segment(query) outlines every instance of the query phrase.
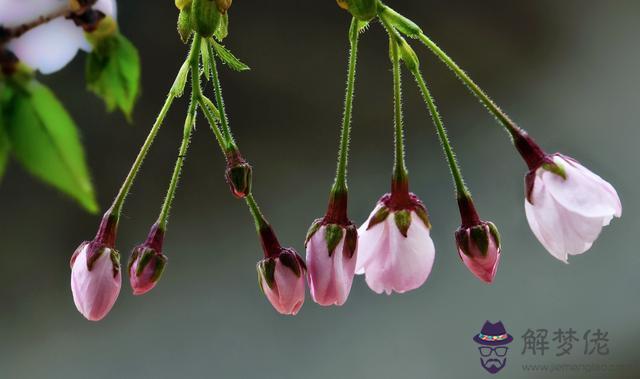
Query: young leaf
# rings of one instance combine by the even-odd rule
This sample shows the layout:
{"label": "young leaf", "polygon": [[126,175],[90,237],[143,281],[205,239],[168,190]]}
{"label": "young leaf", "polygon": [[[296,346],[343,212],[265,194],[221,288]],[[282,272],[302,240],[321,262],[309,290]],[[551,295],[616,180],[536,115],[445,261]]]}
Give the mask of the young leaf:
{"label": "young leaf", "polygon": [[34,80],[25,86],[26,92],[16,92],[13,98],[6,122],[8,135],[14,154],[26,169],[39,178],[69,195],[79,202],[88,211],[95,214],[98,210],[93,188],[85,161],[84,153],[75,124],[68,114],[63,106],[49,89],[38,82]]}
{"label": "young leaf", "polygon": [[214,40],[210,39],[211,44],[215,51],[215,52],[220,59],[232,69],[236,71],[240,71],[251,70],[247,65],[243,63],[237,58],[227,49],[222,45],[218,43]]}
{"label": "young leaf", "polygon": [[226,38],[228,34],[229,20],[228,13],[224,13],[221,18],[217,29],[214,35],[217,40],[221,42],[222,41]]}
{"label": "young leaf", "polygon": [[88,88],[104,100],[110,112],[118,108],[122,111],[129,120],[139,93],[140,81],[140,60],[137,50],[129,40],[119,33],[98,41],[92,52],[88,55],[85,68],[85,75]]}
{"label": "young leaf", "polygon": [[211,50],[208,45],[209,45],[209,39],[203,39],[201,46],[201,54],[203,69],[206,78],[209,82],[211,80],[212,64],[212,59],[215,58],[210,55]]}

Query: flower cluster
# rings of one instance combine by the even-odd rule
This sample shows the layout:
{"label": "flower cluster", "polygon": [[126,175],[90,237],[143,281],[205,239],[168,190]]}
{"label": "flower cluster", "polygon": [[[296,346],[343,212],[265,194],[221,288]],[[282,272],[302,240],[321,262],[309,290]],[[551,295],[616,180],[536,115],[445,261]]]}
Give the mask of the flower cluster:
{"label": "flower cluster", "polygon": [[[80,245],[71,259],[71,285],[76,307],[89,320],[101,320],[112,307],[120,291],[121,275],[119,256],[115,248],[115,236],[123,204],[138,171],[174,99],[183,95],[187,81],[191,82],[191,100],[185,120],[183,137],[165,200],[145,242],[133,249],[127,269],[133,294],[142,295],[155,287],[167,264],[167,258],[162,251],[169,213],[196,120],[196,110],[202,110],[226,159],[225,177],[233,197],[245,201],[253,218],[264,256],[256,265],[259,287],[278,313],[296,316],[304,303],[307,283],[313,300],[321,306],[342,306],[348,299],[355,275],[362,275],[371,290],[379,294],[403,293],[419,288],[428,280],[434,264],[436,250],[431,235],[431,223],[425,203],[410,188],[409,173],[405,160],[404,127],[402,100],[402,63],[412,75],[431,117],[451,171],[461,226],[453,233],[457,255],[472,274],[484,283],[494,282],[502,255],[501,239],[495,223],[481,219],[465,181],[438,109],[422,75],[418,56],[404,37],[420,40],[446,64],[480,100],[509,133],[516,148],[530,169],[525,179],[525,213],[534,235],[553,256],[564,262],[572,255],[581,254],[590,248],[603,228],[615,217],[621,217],[621,202],[614,188],[575,160],[560,154],[548,154],[523,130],[519,127],[413,22],[377,0],[337,0],[338,5],[353,15],[349,35],[350,48],[346,94],[335,180],[331,186],[326,214],[312,223],[305,240],[306,261],[292,248],[282,247],[273,228],[261,211],[253,195],[252,167],[243,156],[231,132],[229,118],[225,109],[217,66],[219,60],[238,71],[249,69],[220,44],[227,34],[230,0],[175,0],[179,10],[178,31],[184,43],[191,41],[191,48],[162,109],[112,206],[105,215],[95,238]],[[393,80],[394,165],[391,175],[391,190],[382,196],[367,219],[358,227],[348,216],[347,171],[359,38],[373,19],[378,19],[388,34]],[[201,89],[202,74],[213,83],[214,99],[209,101]]]}

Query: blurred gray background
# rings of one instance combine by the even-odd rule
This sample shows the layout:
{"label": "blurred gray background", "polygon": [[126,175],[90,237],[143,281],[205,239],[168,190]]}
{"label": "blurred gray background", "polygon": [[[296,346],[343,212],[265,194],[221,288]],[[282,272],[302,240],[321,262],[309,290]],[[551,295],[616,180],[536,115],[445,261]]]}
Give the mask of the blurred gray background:
{"label": "blurred gray background", "polygon": [[[375,295],[358,276],[346,306],[321,309],[309,298],[297,318],[279,316],[256,286],[255,262],[262,256],[246,206],[230,197],[223,176],[224,163],[208,126],[200,118],[171,217],[165,250],[171,262],[157,289],[142,297],[132,297],[126,278],[116,306],[102,323],[88,323],[75,309],[69,287],[69,256],[80,242],[93,237],[99,220],[12,164],[0,188],[0,305],[0,378],[452,378],[491,377],[481,367],[473,338],[486,320],[502,320],[514,338],[506,367],[497,377],[516,378],[553,377],[640,377],[638,341],[640,334],[638,227],[638,145],[640,3],[636,1],[523,1],[489,0],[411,1],[389,0],[388,4],[412,18],[477,80],[483,88],[549,151],[561,151],[580,160],[617,187],[624,206],[623,219],[612,222],[588,254],[573,258],[567,266],[551,257],[530,232],[523,211],[523,176],[526,168],[499,127],[450,72],[421,45],[415,45],[482,216],[497,223],[503,236],[503,258],[495,283],[489,287],[476,280],[461,263],[454,248],[453,233],[459,223],[450,177],[428,114],[410,77],[404,73],[408,160],[413,190],[424,200],[431,214],[437,257],[431,277],[421,289],[402,295]],[[253,69],[241,74],[222,69],[225,97],[238,143],[255,168],[255,195],[284,243],[303,251],[303,238],[312,220],[323,215],[333,174],[346,74],[348,16],[331,1],[239,1],[233,2],[228,46]],[[102,103],[84,90],[82,56],[58,74],[40,78],[61,97],[81,129],[101,205],[106,208],[115,194],[154,119],[186,52],[175,31],[176,10],[172,2],[120,1],[120,28],[140,49],[143,67],[143,93],[130,126],[120,114],[106,114]],[[350,217],[362,223],[380,196],[388,190],[392,161],[392,96],[386,37],[379,25],[373,25],[362,40],[356,94],[350,175]],[[185,103],[179,100],[173,108],[128,199],[117,242],[125,262],[132,247],[143,240],[160,207],[179,144]],[[574,329],[581,333],[599,328],[609,333],[609,356],[584,356],[582,341],[576,343],[571,356],[557,358],[554,341],[544,356],[522,355],[522,336],[527,329]],[[523,371],[522,364],[572,364],[601,363],[619,365],[606,372],[535,373]]]}

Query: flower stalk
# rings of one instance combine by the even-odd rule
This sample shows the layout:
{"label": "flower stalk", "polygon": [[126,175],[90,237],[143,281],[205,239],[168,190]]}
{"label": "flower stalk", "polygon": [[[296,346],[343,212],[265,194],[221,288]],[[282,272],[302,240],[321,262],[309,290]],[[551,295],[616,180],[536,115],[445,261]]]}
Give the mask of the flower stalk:
{"label": "flower stalk", "polygon": [[337,169],[335,180],[331,190],[332,194],[339,194],[348,192],[347,183],[347,171],[351,126],[353,103],[355,87],[356,68],[357,62],[359,35],[359,21],[354,17],[351,22],[349,33],[350,50],[347,83],[341,132]]}

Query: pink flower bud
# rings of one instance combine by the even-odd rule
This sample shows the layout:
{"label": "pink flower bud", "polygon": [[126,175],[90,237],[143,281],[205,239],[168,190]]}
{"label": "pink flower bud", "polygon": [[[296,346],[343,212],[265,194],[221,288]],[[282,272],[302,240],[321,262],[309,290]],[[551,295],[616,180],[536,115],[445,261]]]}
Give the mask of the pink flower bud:
{"label": "pink flower bud", "polygon": [[121,286],[120,257],[114,247],[118,220],[118,216],[113,216],[110,209],[104,215],[95,238],[91,241],[85,241],[78,247],[71,257],[70,264],[72,270],[71,277],[71,286],[74,302],[79,312],[87,319],[93,321],[99,321],[111,310],[119,294]]}
{"label": "pink flower bud", "polygon": [[259,262],[257,266],[259,285],[263,292],[276,310],[280,313],[286,315],[296,315],[304,303],[306,267],[302,259],[294,250],[282,248],[276,256],[267,257]]}
{"label": "pink flower bud", "polygon": [[391,294],[392,292],[403,293],[420,287],[427,279],[431,271],[435,257],[435,249],[430,234],[430,224],[426,210],[423,204],[414,194],[409,194],[408,187],[397,192],[383,196],[367,220],[359,229],[358,252],[356,274],[365,274],[366,282],[374,292]]}
{"label": "pink flower bud", "polygon": [[71,278],[71,286],[74,302],[79,312],[87,319],[93,321],[99,321],[111,310],[119,294],[121,286],[121,277],[119,259],[119,255],[117,251],[105,245],[95,241],[87,241],[80,245],[72,257],[71,262],[72,273]]}
{"label": "pink flower bud", "polygon": [[153,289],[164,271],[167,261],[167,257],[161,253],[164,233],[157,224],[152,227],[148,237],[144,244],[138,246],[133,250],[129,260],[128,267],[130,282],[134,295],[142,295]]}
{"label": "pink flower bud", "polygon": [[140,245],[134,249],[130,258],[128,269],[130,280],[130,284],[133,290],[133,295],[142,295],[148,292],[155,287],[163,272],[167,261],[167,257],[161,253],[145,245]]}
{"label": "pink flower bud", "polygon": [[456,231],[455,235],[459,256],[470,271],[479,279],[487,283],[492,283],[498,267],[501,255],[500,250],[500,241],[497,229],[492,222],[481,221],[479,224],[467,227],[462,226]]}
{"label": "pink flower bud", "polygon": [[357,244],[358,237],[355,225],[344,226],[336,224],[324,224],[324,219],[319,219],[312,226],[309,232],[306,243],[306,253],[309,276],[309,284],[312,297],[315,302],[323,306],[336,305],[344,305],[349,295],[355,272]]}
{"label": "pink flower bud", "polygon": [[569,255],[577,255],[586,252],[598,237],[603,227],[608,225],[614,217],[620,217],[622,212],[621,202],[615,189],[607,182],[571,158],[559,154],[547,155],[537,167],[533,167],[526,177],[526,190],[525,209],[527,218],[532,231],[545,248],[556,258],[567,263]]}

